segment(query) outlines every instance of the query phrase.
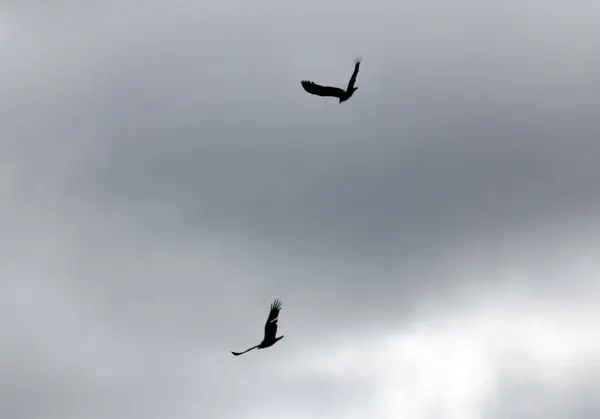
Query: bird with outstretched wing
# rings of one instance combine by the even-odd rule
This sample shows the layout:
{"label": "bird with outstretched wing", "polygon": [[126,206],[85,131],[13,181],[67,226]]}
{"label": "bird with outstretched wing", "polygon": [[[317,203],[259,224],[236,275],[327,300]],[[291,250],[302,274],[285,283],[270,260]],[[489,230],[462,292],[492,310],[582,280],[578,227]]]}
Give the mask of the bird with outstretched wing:
{"label": "bird with outstretched wing", "polygon": [[327,86],[323,86],[307,80],[302,80],[301,84],[305,91],[311,94],[323,97],[335,97],[339,99],[339,103],[346,101],[351,97],[358,88],[354,86],[362,59],[358,56],[355,60],[355,68],[347,86],[346,90],[338,87]]}
{"label": "bird with outstretched wing", "polygon": [[269,347],[273,345],[285,336],[276,337],[277,330],[278,324],[278,319],[279,313],[282,307],[282,302],[276,298],[271,305],[269,315],[264,328],[264,337],[262,341],[259,345],[254,346],[242,352],[237,352],[231,351],[232,355],[238,356],[254,349],[261,349]]}

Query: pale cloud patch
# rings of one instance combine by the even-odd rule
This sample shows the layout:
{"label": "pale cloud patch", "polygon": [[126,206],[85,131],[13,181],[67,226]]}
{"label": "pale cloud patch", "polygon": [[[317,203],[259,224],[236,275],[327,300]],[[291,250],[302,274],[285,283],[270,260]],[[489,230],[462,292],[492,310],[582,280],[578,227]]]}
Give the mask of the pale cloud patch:
{"label": "pale cloud patch", "polygon": [[[347,381],[367,381],[374,395],[369,401],[373,415],[384,418],[427,418],[432,417],[477,419],[485,416],[497,397],[498,387],[507,376],[518,382],[532,380],[539,382],[541,386],[566,391],[583,383],[594,368],[600,368],[600,339],[595,332],[600,316],[600,309],[592,305],[518,298],[508,293],[496,295],[491,294],[465,309],[457,309],[445,314],[422,319],[394,332],[386,334],[374,333],[352,338],[332,338],[326,343],[298,354],[296,358],[278,366],[279,373],[287,379],[297,379],[308,375],[324,377],[341,383]],[[542,407],[534,404],[530,408],[539,411]]]}

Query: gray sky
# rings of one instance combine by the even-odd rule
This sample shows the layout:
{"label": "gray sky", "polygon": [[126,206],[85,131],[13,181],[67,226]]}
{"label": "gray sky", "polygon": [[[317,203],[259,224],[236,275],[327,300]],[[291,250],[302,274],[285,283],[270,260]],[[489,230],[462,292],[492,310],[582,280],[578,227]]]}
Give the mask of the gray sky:
{"label": "gray sky", "polygon": [[[282,2],[144,1],[4,1],[0,6],[0,251],[0,417],[14,419],[265,419],[273,417],[296,419],[446,419],[595,418],[600,416],[600,402],[593,391],[600,386],[600,261],[600,164],[600,87],[600,3],[582,0],[412,1],[375,0]],[[344,104],[306,94],[299,80],[344,86],[352,73],[354,55],[364,57],[354,97]],[[229,353],[259,343],[270,303],[276,296],[284,301],[279,323],[284,339],[272,348],[235,358]]]}

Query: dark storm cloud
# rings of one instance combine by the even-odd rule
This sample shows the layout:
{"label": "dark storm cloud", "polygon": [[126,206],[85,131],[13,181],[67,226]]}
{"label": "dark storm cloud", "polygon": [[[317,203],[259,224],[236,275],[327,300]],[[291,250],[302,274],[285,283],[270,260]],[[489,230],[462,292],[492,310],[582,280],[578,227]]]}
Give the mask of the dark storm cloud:
{"label": "dark storm cloud", "polygon": [[[341,272],[346,290],[379,294],[377,287],[360,285],[375,271],[383,275],[398,263],[421,271],[433,258],[485,236],[492,246],[497,237],[516,231],[561,225],[586,215],[598,201],[599,172],[594,158],[598,153],[592,74],[581,70],[573,72],[560,60],[574,57],[568,43],[540,49],[537,37],[526,36],[516,48],[517,34],[494,42],[493,52],[484,41],[496,36],[494,31],[466,25],[466,29],[441,25],[447,32],[417,32],[418,52],[410,48],[385,51],[375,50],[359,74],[360,99],[341,106],[307,97],[299,87],[297,77],[285,64],[298,58],[270,41],[252,59],[245,53],[231,54],[227,51],[249,51],[253,43],[236,31],[218,51],[181,34],[183,29],[162,32],[161,42],[153,47],[115,46],[97,66],[96,88],[79,98],[94,139],[86,142],[64,183],[71,199],[129,220],[129,226],[157,233],[202,237],[226,234],[254,250],[308,264],[350,266]],[[310,64],[304,64],[304,74],[345,81],[352,65],[349,56],[342,70],[321,73]],[[281,55],[279,60],[268,59],[275,49]],[[323,286],[323,279],[315,277],[313,285]],[[449,35],[444,49],[437,43]],[[528,34],[517,24],[518,35]],[[204,30],[220,35],[223,29]],[[471,31],[483,30],[476,39]]]}
{"label": "dark storm cloud", "polygon": [[[73,157],[67,181],[69,194],[121,214],[132,213],[137,220],[183,230],[188,233],[233,230],[255,240],[282,245],[297,243],[302,249],[322,244],[335,253],[340,248],[377,255],[423,242],[419,248],[429,248],[444,238],[516,228],[556,214],[566,216],[596,203],[598,172],[594,163],[596,126],[592,113],[591,77],[576,78],[551,69],[534,78],[512,54],[521,59],[527,54],[501,48],[497,72],[482,49],[483,59],[475,60],[476,41],[461,49],[451,36],[448,49],[463,52],[462,62],[455,62],[423,35],[424,56],[431,59],[435,53],[445,54],[446,65],[418,75],[405,70],[398,76],[392,72],[402,66],[414,69],[416,64],[376,55],[366,63],[359,80],[369,88],[353,106],[331,107],[300,94],[296,79],[284,73],[290,54],[283,51],[279,63],[227,53],[228,48],[246,51],[252,43],[235,31],[226,47],[214,51],[184,32],[185,20],[178,29],[162,32],[160,44],[147,40],[114,45],[79,82],[88,89],[74,95],[76,114],[58,116],[64,121],[63,138],[74,128],[79,141],[71,142]],[[233,72],[222,82],[217,82],[225,68]],[[526,61],[528,67],[541,68],[547,52],[536,65]],[[525,42],[522,49],[533,53],[534,45]],[[567,52],[559,48],[556,59]]]}

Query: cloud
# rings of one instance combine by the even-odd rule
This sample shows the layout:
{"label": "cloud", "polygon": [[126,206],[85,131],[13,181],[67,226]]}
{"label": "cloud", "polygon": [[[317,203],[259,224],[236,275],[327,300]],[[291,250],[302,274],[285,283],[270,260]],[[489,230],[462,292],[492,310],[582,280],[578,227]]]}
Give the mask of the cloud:
{"label": "cloud", "polygon": [[[44,2],[12,2],[0,18],[2,52],[0,118],[0,224],[3,261],[0,267],[0,375],[0,413],[14,418],[127,417],[215,418],[284,416],[289,417],[524,417],[538,413],[547,418],[593,417],[598,408],[590,389],[596,384],[598,265],[599,233],[595,208],[599,201],[597,94],[594,89],[598,63],[594,50],[598,22],[592,6],[506,2],[483,6],[473,1],[302,3],[259,2],[224,6],[217,2],[64,2],[49,7]],[[335,84],[347,81],[355,53],[363,56],[357,94],[345,105],[305,95],[300,79]],[[234,358],[228,353],[259,342],[269,303],[276,296],[285,302],[279,326],[286,338],[270,350]]]}
{"label": "cloud", "polygon": [[[505,417],[536,414],[547,417],[567,417],[569,413],[578,409],[591,412],[599,406],[586,397],[597,378],[599,340],[591,332],[597,320],[597,310],[585,310],[555,302],[533,302],[529,299],[520,300],[509,293],[496,293],[465,309],[450,310],[439,316],[408,324],[403,329],[383,335],[373,332],[342,340],[331,340],[322,346],[304,351],[299,358],[281,365],[282,375],[291,380],[307,376],[336,379],[339,383],[366,382],[376,389],[374,398],[366,397],[365,404],[371,403],[371,415],[393,418],[401,414],[409,418],[421,418],[439,415],[450,418]],[[349,417],[363,417],[359,414]]]}

